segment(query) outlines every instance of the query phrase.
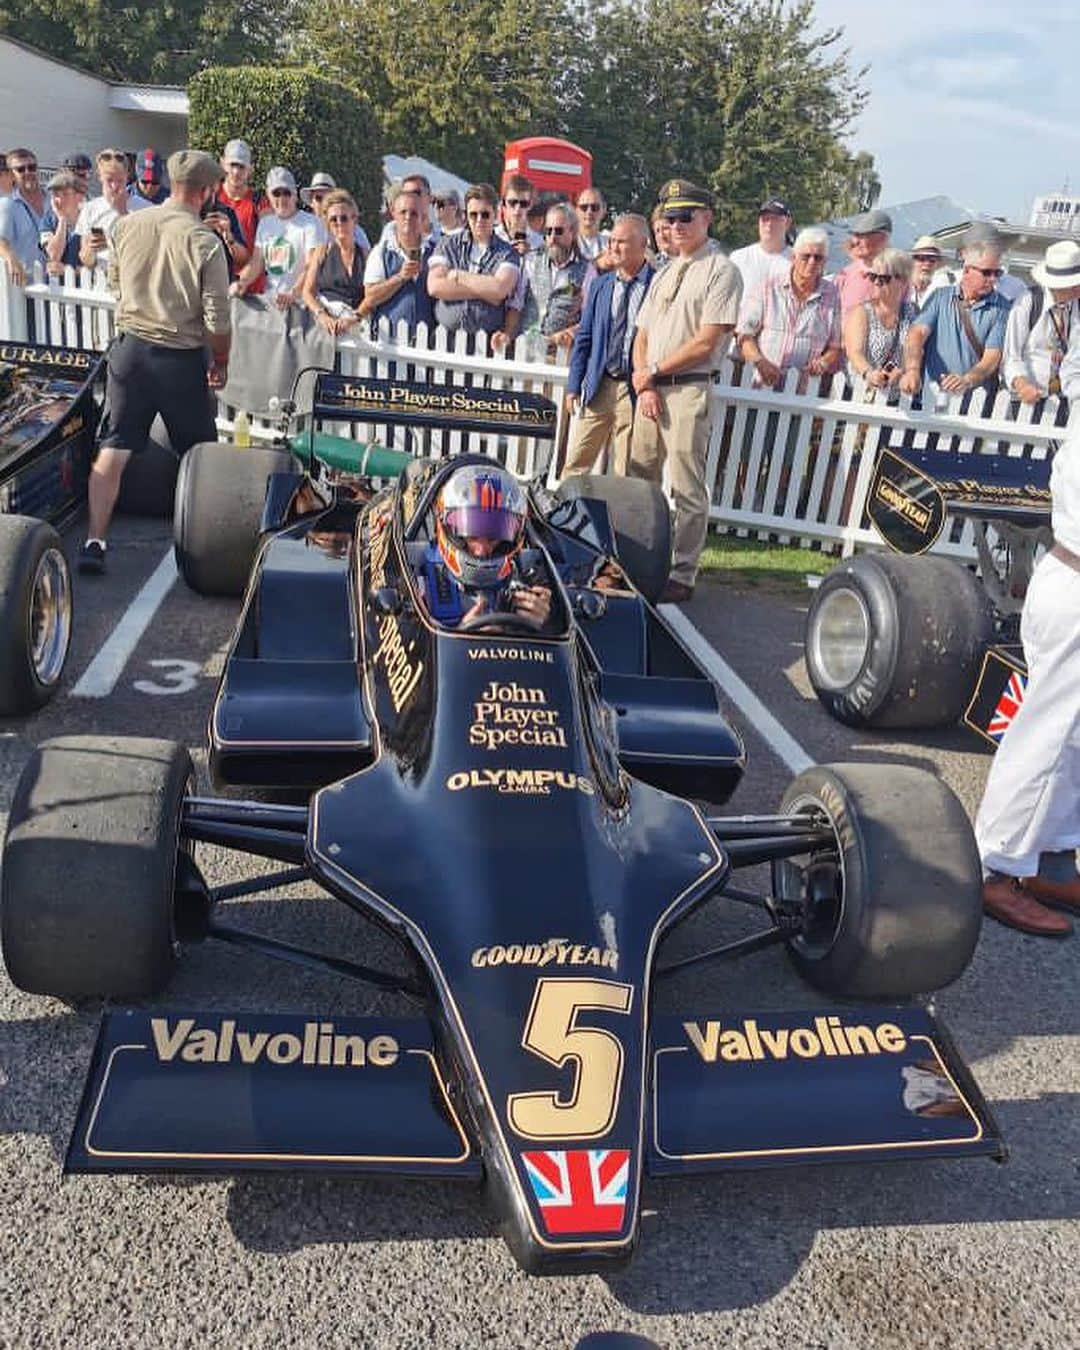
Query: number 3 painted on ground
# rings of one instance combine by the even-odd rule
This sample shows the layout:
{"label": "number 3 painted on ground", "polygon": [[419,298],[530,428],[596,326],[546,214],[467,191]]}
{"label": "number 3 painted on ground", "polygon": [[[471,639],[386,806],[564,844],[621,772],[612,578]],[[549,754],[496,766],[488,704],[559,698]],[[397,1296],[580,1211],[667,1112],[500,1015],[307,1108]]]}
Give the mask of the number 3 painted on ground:
{"label": "number 3 painted on ground", "polygon": [[576,1026],[580,1011],[601,1010],[628,1014],[631,1008],[633,986],[598,980],[545,978],[538,980],[522,1041],[523,1047],[560,1069],[572,1060],[576,1069],[570,1097],[561,1101],[558,1092],[542,1091],[509,1094],[507,1105],[509,1124],[519,1135],[532,1139],[580,1139],[604,1136],[610,1129],[616,1113],[624,1061],[623,1047],[619,1038],[605,1029]]}
{"label": "number 3 painted on ground", "polygon": [[161,682],[146,680],[135,680],[133,686],[139,692],[156,695],[175,695],[189,692],[197,687],[201,667],[198,662],[181,659],[155,659],[148,663],[151,667],[162,671]]}

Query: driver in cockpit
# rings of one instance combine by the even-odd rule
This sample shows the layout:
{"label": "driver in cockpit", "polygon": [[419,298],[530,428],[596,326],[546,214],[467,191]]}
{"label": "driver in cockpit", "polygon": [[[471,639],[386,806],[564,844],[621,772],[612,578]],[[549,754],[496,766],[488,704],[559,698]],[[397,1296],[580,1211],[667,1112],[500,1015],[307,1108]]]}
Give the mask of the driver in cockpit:
{"label": "driver in cockpit", "polygon": [[499,613],[518,616],[540,630],[547,624],[551,611],[551,588],[537,583],[521,565],[528,503],[524,491],[512,474],[494,462],[490,465],[465,464],[450,474],[442,485],[434,506],[435,540],[428,547],[421,569],[421,587],[433,619],[446,626],[479,625],[484,614],[492,614],[494,627]]}

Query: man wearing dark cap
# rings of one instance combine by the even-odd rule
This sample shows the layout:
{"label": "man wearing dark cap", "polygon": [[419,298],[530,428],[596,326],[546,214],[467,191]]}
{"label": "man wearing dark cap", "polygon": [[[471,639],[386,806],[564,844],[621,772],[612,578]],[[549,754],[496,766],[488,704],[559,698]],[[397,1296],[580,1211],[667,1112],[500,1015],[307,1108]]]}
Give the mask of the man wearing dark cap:
{"label": "man wearing dark cap", "polygon": [[138,154],[137,158],[135,180],[129,189],[129,195],[152,205],[160,205],[168,199],[169,191],[164,181],[164,162],[162,156],[151,148],[147,148]]}
{"label": "man wearing dark cap", "polygon": [[64,157],[61,166],[62,170],[72,173],[81,180],[89,193],[89,182],[93,167],[93,163],[89,155],[83,152],[74,152]]}
{"label": "man wearing dark cap", "polygon": [[875,257],[889,245],[892,227],[891,218],[882,210],[870,210],[851,219],[848,249],[851,261],[832,278],[840,293],[842,316],[846,317],[849,310],[871,299],[873,295],[873,286],[870,280],[870,265]]}
{"label": "man wearing dark cap", "polygon": [[712,374],[725,354],[737,318],[742,290],[742,276],[707,233],[713,216],[711,194],[686,179],[674,179],[663,185],[658,200],[670,229],[672,260],[654,280],[638,312],[632,356],[633,382],[637,400],[631,443],[630,474],[660,484],[667,462],[675,508],[674,555],[670,578],[660,599],[675,604],[691,598],[708,523],[709,491],[705,471],[712,409],[711,392]]}
{"label": "man wearing dark cap", "polygon": [[[122,217],[114,228],[108,286],[117,295],[116,322],[118,337],[108,352],[107,426],[89,478],[89,535],[80,557],[80,571],[99,574],[105,570],[106,534],[124,469],[131,454],[143,451],[154,416],[162,414],[173,449],[182,456],[195,442],[216,440],[214,405],[209,389],[221,388],[226,381],[230,339],[227,263],[217,235],[199,220],[201,208],[213,197],[223,173],[216,159],[197,150],[180,150],[167,161],[172,194],[164,204]],[[207,346],[211,357],[208,378]]]}
{"label": "man wearing dark cap", "polygon": [[772,198],[762,203],[758,216],[758,242],[732,251],[730,261],[738,268],[743,280],[743,292],[745,297],[756,291],[769,276],[787,277],[790,271],[791,253],[787,238],[792,225],[792,214],[786,202],[778,198]]}

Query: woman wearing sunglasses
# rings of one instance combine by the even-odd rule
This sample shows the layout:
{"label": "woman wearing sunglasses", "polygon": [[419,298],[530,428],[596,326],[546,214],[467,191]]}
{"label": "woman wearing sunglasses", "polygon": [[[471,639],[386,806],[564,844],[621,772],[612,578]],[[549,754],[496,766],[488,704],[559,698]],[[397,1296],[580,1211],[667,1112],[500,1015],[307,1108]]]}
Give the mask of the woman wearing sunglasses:
{"label": "woman wearing sunglasses", "polygon": [[323,203],[323,220],[330,238],[310,252],[302,287],[303,302],[316,317],[317,322],[333,336],[343,333],[359,320],[358,310],[364,296],[364,256],[356,240],[358,209],[353,197],[342,188],[328,191]]}
{"label": "woman wearing sunglasses", "polygon": [[906,336],[917,311],[908,296],[912,266],[910,256],[898,248],[885,248],[872,259],[867,276],[871,287],[871,298],[849,310],[844,323],[844,340],[850,375],[861,377],[869,388],[895,390],[901,377]]}

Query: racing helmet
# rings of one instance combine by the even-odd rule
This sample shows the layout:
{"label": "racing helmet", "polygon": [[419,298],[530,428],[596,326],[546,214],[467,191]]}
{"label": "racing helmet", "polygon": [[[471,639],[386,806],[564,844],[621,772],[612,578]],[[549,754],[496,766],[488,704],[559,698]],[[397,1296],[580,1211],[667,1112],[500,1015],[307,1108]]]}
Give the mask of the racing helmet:
{"label": "racing helmet", "polygon": [[[487,589],[501,586],[511,575],[514,557],[522,546],[527,509],[526,495],[514,475],[496,463],[489,465],[466,464],[452,472],[443,483],[435,502],[436,543],[448,571],[465,587]],[[488,546],[478,550],[475,541]]]}

